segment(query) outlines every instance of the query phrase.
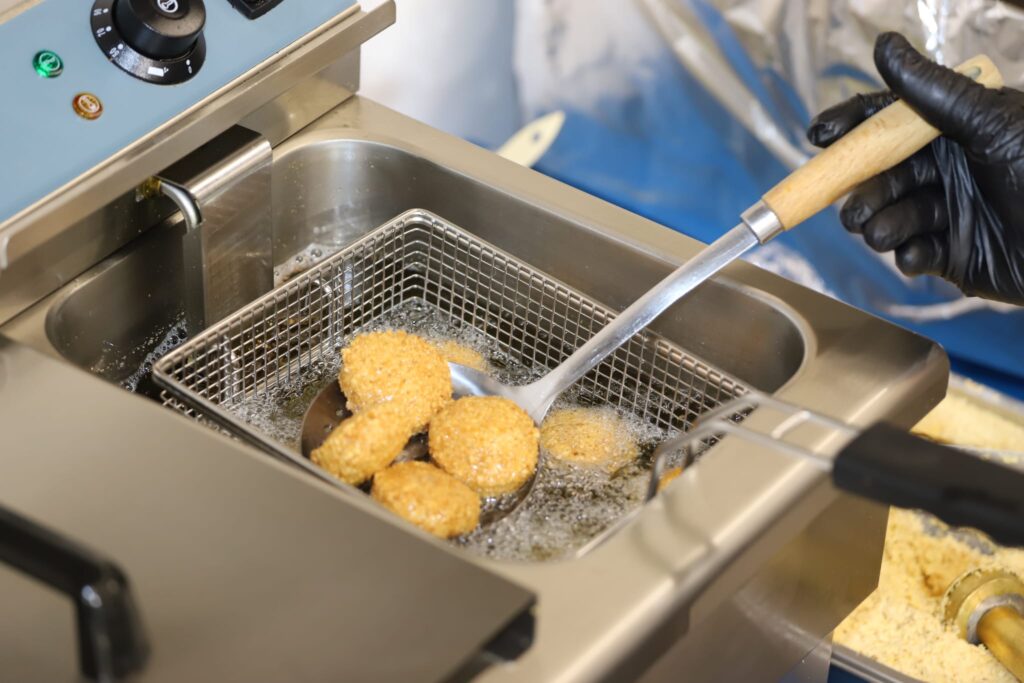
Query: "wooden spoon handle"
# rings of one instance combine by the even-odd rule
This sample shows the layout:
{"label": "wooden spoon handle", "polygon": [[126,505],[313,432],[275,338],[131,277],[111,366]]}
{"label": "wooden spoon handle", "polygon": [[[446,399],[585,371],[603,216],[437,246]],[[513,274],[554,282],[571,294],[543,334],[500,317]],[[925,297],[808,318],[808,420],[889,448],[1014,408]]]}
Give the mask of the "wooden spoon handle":
{"label": "wooden spoon handle", "polygon": [[[833,203],[862,182],[895,166],[926,146],[940,135],[940,131],[930,125],[903,102],[897,101],[875,114],[792,173],[763,196],[763,201],[773,210],[785,229],[791,229]],[[958,66],[957,71],[990,88],[1002,87],[1003,77],[988,56],[978,55]]]}

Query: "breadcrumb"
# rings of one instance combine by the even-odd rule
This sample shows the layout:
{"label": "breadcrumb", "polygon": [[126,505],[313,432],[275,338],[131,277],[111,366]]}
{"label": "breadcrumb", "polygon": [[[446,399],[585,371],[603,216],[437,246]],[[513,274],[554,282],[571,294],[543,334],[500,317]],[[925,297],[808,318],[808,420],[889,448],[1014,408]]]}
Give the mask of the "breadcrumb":
{"label": "breadcrumb", "polygon": [[[892,508],[890,513],[878,588],[835,630],[834,640],[908,676],[931,683],[961,683],[965,681],[993,683],[1014,683],[1016,679],[982,646],[970,645],[942,623],[941,600],[950,583],[967,570],[998,567],[1024,573],[1024,550],[1003,548],[968,530],[951,530],[929,514]],[[966,397],[952,393],[913,429],[917,433],[940,442],[993,450],[1020,450],[1024,444],[1024,426],[980,406]]]}
{"label": "breadcrumb", "polygon": [[970,532],[959,532],[956,538],[947,534],[941,523],[918,512],[893,508],[890,512],[886,541],[878,588],[834,631],[836,641],[908,676],[930,683],[962,683],[966,681],[1015,683],[1015,678],[982,646],[972,645],[944,626],[941,613],[942,598],[950,583],[965,571],[980,568],[1000,567],[1019,572],[1024,571],[1024,551],[998,548],[979,536],[976,543],[967,544]]}
{"label": "breadcrumb", "polygon": [[965,397],[954,394],[950,394],[924,418],[920,421],[913,431],[941,443],[954,444],[961,446],[996,450],[1017,451],[1024,449],[1024,425],[1015,423],[994,412],[982,409],[974,402]]}

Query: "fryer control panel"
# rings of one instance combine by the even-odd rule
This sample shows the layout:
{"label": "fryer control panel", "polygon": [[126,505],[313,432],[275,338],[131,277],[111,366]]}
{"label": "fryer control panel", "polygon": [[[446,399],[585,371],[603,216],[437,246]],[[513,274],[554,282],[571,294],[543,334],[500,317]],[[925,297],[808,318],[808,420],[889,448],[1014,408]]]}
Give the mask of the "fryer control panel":
{"label": "fryer control panel", "polygon": [[240,76],[356,4],[353,0],[48,0],[27,1],[0,6],[0,164],[0,223],[199,103]]}

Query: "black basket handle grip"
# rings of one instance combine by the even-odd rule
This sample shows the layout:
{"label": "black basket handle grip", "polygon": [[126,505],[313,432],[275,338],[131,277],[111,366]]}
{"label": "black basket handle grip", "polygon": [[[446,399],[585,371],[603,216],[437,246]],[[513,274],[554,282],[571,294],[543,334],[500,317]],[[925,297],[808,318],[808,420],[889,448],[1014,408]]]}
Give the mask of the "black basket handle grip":
{"label": "black basket handle grip", "polygon": [[69,596],[75,605],[80,668],[83,675],[91,680],[110,681],[121,678],[141,669],[148,655],[149,649],[138,613],[125,575],[114,563],[46,528],[0,506],[0,560]]}
{"label": "black basket handle grip", "polygon": [[1024,472],[962,451],[919,438],[887,424],[879,423],[862,432],[837,455],[833,471],[833,480],[837,487],[857,495],[895,506],[925,510],[952,526],[969,526],[984,532],[1003,545],[1024,546]]}

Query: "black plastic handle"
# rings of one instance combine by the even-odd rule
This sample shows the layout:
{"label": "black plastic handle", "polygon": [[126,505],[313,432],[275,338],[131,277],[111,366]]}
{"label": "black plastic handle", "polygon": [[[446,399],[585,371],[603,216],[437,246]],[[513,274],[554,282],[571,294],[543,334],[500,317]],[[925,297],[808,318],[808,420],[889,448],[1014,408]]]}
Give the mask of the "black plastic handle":
{"label": "black plastic handle", "polygon": [[75,604],[81,672],[85,677],[100,681],[109,681],[124,677],[141,669],[150,651],[126,576],[114,563],[32,521],[0,507],[0,560],[54,588],[67,594]]}
{"label": "black plastic handle", "polygon": [[900,507],[923,509],[950,525],[973,527],[989,535],[1000,544],[1024,547],[1024,472],[948,447],[916,437],[898,428],[880,422],[860,434],[839,453],[834,464],[833,479],[837,487],[857,495]]}

